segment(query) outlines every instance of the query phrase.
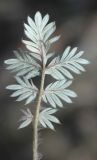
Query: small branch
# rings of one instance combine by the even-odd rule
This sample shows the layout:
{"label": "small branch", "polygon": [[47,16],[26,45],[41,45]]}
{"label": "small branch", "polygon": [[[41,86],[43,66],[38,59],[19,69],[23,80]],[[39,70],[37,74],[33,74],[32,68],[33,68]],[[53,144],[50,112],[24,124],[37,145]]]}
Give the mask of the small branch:
{"label": "small branch", "polygon": [[36,108],[34,119],[33,130],[33,160],[37,160],[38,158],[38,127],[39,117],[39,113],[41,105],[42,94],[43,92],[44,87],[45,73],[45,67],[43,64],[42,74],[40,88],[38,96],[37,100],[38,99],[37,103]]}

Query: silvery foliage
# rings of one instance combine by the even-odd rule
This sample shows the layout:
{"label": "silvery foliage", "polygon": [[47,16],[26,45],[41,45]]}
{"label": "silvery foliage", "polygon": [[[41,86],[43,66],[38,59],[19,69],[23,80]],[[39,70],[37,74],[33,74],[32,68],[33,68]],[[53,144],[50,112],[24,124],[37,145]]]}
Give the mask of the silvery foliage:
{"label": "silvery foliage", "polygon": [[63,54],[60,58],[60,56],[54,58],[47,67],[46,72],[46,74],[48,74],[52,76],[53,77],[58,80],[66,78],[73,79],[73,75],[70,73],[73,72],[77,74],[80,74],[81,72],[85,72],[85,70],[83,66],[81,65],[85,65],[89,63],[87,60],[80,58],[83,54],[85,52],[81,51],[77,53],[76,54],[77,50],[77,47],[76,47],[72,49],[71,49],[70,45],[69,47],[67,47],[63,53]]}
{"label": "silvery foliage", "polygon": [[75,97],[77,96],[75,92],[68,89],[66,88],[70,86],[72,82],[71,80],[68,81],[64,80],[60,80],[62,81],[57,81],[48,85],[45,90],[43,95],[43,99],[45,103],[49,102],[50,105],[55,108],[58,106],[61,107],[63,107],[63,103],[62,105],[61,99],[66,102],[68,103],[72,103],[71,97]]}
{"label": "silvery foliage", "polygon": [[9,65],[7,68],[7,70],[11,70],[13,72],[17,72],[17,74],[15,75],[20,76],[24,76],[28,79],[29,79],[38,75],[39,75],[39,71],[41,67],[40,64],[38,64],[36,60],[34,60],[29,54],[28,55],[26,51],[25,55],[23,50],[18,50],[20,51],[20,55],[18,51],[14,51],[14,53],[16,57],[16,58],[5,60],[5,63]]}
{"label": "silvery foliage", "polygon": [[19,129],[23,128],[27,126],[32,122],[33,118],[33,116],[30,110],[29,109],[28,107],[27,110],[21,110],[24,115],[23,115],[19,121],[20,123],[21,121],[20,127],[19,125]]}
{"label": "silvery foliage", "polygon": [[19,97],[15,100],[17,101],[21,101],[26,99],[26,103],[24,104],[28,104],[32,102],[35,98],[37,94],[38,90],[36,86],[34,85],[32,81],[30,83],[29,80],[24,77],[23,79],[19,78],[20,77],[15,77],[18,83],[18,84],[9,85],[5,88],[7,89],[15,91],[11,94],[11,97],[17,97],[17,96]]}
{"label": "silvery foliage", "polygon": [[51,114],[56,113],[57,109],[47,108],[45,109],[44,110],[40,112],[39,120],[43,127],[44,125],[44,128],[47,128],[48,127],[54,130],[54,127],[51,122],[58,123],[60,124],[60,121],[53,115]]}
{"label": "silvery foliage", "polygon": [[[51,37],[51,35],[55,32],[56,28],[55,22],[52,22],[48,23],[49,19],[49,15],[47,14],[42,18],[41,12],[37,12],[35,15],[34,20],[32,19],[28,16],[27,19],[27,23],[29,24],[24,24],[25,31],[24,29],[25,34],[28,39],[29,40],[22,40],[22,41],[25,45],[27,49],[27,51],[19,50],[21,51],[15,51],[15,54],[16,58],[9,59],[4,62],[8,65],[7,69],[13,71],[11,72],[16,72],[16,76],[15,78],[18,84],[15,84],[7,86],[7,89],[12,90],[14,91],[11,96],[12,97],[18,97],[17,100],[18,101],[26,100],[26,104],[28,104],[32,102],[37,96],[38,92],[38,88],[34,85],[31,79],[36,76],[37,76],[41,75],[42,67],[42,63],[45,63],[46,68],[45,73],[46,74],[50,75],[57,80],[57,81],[50,84],[45,88],[43,92],[42,99],[45,103],[49,103],[51,107],[46,109],[43,109],[40,113],[39,119],[40,123],[44,128],[48,127],[52,129],[54,129],[52,122],[57,123],[59,123],[59,120],[53,115],[52,114],[56,112],[57,112],[57,107],[63,107],[61,100],[65,101],[67,103],[72,103],[71,97],[72,98],[77,96],[75,92],[67,88],[71,85],[72,81],[68,79],[73,79],[73,77],[72,72],[78,74],[85,71],[84,67],[81,65],[85,65],[89,63],[88,61],[80,57],[82,56],[84,52],[82,51],[77,52],[77,47],[71,49],[71,47],[67,47],[63,53],[62,56],[58,56],[54,58],[53,57],[54,53],[50,53],[49,50],[52,44],[57,41],[60,37],[60,36]],[[26,110],[28,111],[22,111],[25,115],[21,118],[22,124],[18,127],[21,128],[25,127],[31,123],[33,119],[33,115],[29,109]],[[49,57],[51,60],[51,62],[48,62]]]}

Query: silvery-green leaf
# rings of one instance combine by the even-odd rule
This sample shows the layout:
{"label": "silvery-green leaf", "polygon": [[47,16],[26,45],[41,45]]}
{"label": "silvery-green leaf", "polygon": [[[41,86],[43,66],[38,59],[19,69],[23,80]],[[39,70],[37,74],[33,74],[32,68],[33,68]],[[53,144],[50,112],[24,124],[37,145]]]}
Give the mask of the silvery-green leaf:
{"label": "silvery-green leaf", "polygon": [[45,128],[47,127],[44,121],[44,119],[40,118],[39,120],[42,126]]}
{"label": "silvery-green leaf", "polygon": [[26,45],[27,49],[31,51],[32,52],[39,54],[40,52],[38,49],[33,47],[34,46]]}
{"label": "silvery-green leaf", "polygon": [[68,46],[63,53],[62,58],[61,56],[61,61],[65,61],[64,60],[68,55],[70,51],[71,47],[69,46]]}
{"label": "silvery-green leaf", "polygon": [[47,60],[51,58],[54,54],[55,53],[51,53],[47,54]]}
{"label": "silvery-green leaf", "polygon": [[[19,73],[15,74],[18,76],[22,76],[27,74],[25,73],[29,73],[32,69],[33,68],[27,68],[27,67],[23,69],[17,72]],[[32,76],[33,78],[33,73]]]}
{"label": "silvery-green leaf", "polygon": [[42,97],[45,103],[47,103],[47,99],[46,96],[43,95]]}
{"label": "silvery-green leaf", "polygon": [[20,129],[25,128],[26,127],[30,124],[32,120],[30,118],[28,119],[21,123],[21,125],[17,128]]}
{"label": "silvery-green leaf", "polygon": [[18,63],[19,60],[17,59],[9,59],[4,61],[6,62],[4,63],[9,64],[13,64]]}
{"label": "silvery-green leaf", "polygon": [[45,94],[43,98],[43,101],[45,97],[49,103],[50,102],[55,109],[56,107],[56,103],[53,99],[53,96],[48,95],[50,94]]}
{"label": "silvery-green leaf", "polygon": [[39,75],[39,72],[35,71],[31,70],[33,71],[31,71],[27,74],[26,75],[25,77],[28,79],[31,79],[33,74],[33,77],[35,77]]}
{"label": "silvery-green leaf", "polygon": [[[75,64],[75,63],[74,61],[72,66],[72,64],[66,64],[65,68],[68,69],[77,74],[80,74],[81,73],[79,69],[77,69],[78,67],[76,69]],[[77,65],[77,64],[76,63],[76,65]]]}
{"label": "silvery-green leaf", "polygon": [[67,62],[69,60],[75,55],[78,48],[76,47],[74,48],[73,48],[65,59]]}
{"label": "silvery-green leaf", "polygon": [[[20,68],[22,64],[16,63],[18,64],[13,64],[8,66],[6,69],[8,70],[12,70],[17,68],[18,66]],[[6,64],[6,61],[5,62]]]}
{"label": "silvery-green leaf", "polygon": [[45,33],[44,41],[46,42],[51,35],[55,32],[56,28],[56,26],[52,26],[54,27],[52,28],[49,30],[48,31],[46,35]]}
{"label": "silvery-green leaf", "polygon": [[38,91],[37,87],[34,85],[32,81],[30,83],[28,79],[26,79],[26,77],[23,79],[19,78],[21,77],[16,77],[16,82],[17,80],[18,84],[10,85],[6,87],[6,89],[13,90],[15,91],[11,94],[11,97],[17,97],[18,95],[17,101],[19,101],[26,100],[26,104],[28,104],[34,100],[36,98]]}
{"label": "silvery-green leaf", "polygon": [[53,130],[54,130],[54,127],[52,123],[45,117],[43,118],[45,123],[46,123],[47,127]]}
{"label": "silvery-green leaf", "polygon": [[23,87],[20,85],[12,84],[14,85],[9,85],[5,88],[7,89],[12,90],[22,89]]}
{"label": "silvery-green leaf", "polygon": [[[28,50],[32,51],[30,52],[35,52],[37,54],[41,54],[41,44],[43,44],[45,48],[45,52],[47,53],[49,49],[51,43],[53,43],[59,39],[59,36],[57,36],[53,38],[53,37],[50,39],[49,39],[53,33],[56,29],[56,27],[55,22],[48,23],[49,19],[49,15],[48,14],[46,15],[42,18],[42,16],[40,12],[39,11],[37,12],[36,13],[34,17],[34,20],[32,20],[29,16],[28,19],[28,24],[24,24],[25,28],[25,34],[29,40],[30,41],[23,41],[23,44],[24,42]],[[31,43],[32,41],[32,45]]]}
{"label": "silvery-green leaf", "polygon": [[38,46],[36,44],[31,41],[23,40],[22,41],[25,45],[29,45],[33,47],[39,49],[37,48]]}
{"label": "silvery-green leaf", "polygon": [[56,109],[48,108],[46,109],[44,109],[44,110],[40,112],[39,119],[40,122],[44,128],[50,127],[49,128],[53,130],[54,130],[54,127],[52,123],[51,122],[57,123],[60,124],[60,121],[53,115],[51,115],[57,111]]}
{"label": "silvery-green leaf", "polygon": [[58,119],[54,116],[48,114],[48,118],[51,119],[49,120],[55,123],[60,123]]}
{"label": "silvery-green leaf", "polygon": [[81,64],[89,64],[89,61],[85,59],[79,58],[78,60],[77,58],[77,62]]}
{"label": "silvery-green leaf", "polygon": [[[76,68],[76,69],[80,69],[78,70],[85,72],[85,68],[83,66],[76,62],[73,62],[73,64]],[[77,66],[78,67],[76,67],[76,66]],[[77,71],[76,70],[76,72],[77,72]]]}
{"label": "silvery-green leaf", "polygon": [[38,12],[40,11],[36,12],[35,17],[35,23],[38,28],[39,29],[41,25],[42,21],[42,17],[40,12]]}
{"label": "silvery-green leaf", "polygon": [[36,59],[40,61],[42,61],[41,57],[42,56],[33,52],[29,52],[30,55]]}
{"label": "silvery-green leaf", "polygon": [[[65,88],[69,87],[72,83],[72,81],[71,80],[67,81],[65,81],[67,80],[63,81],[64,85],[64,89]],[[62,85],[63,85],[63,84],[62,83]]]}
{"label": "silvery-green leaf", "polygon": [[30,103],[35,99],[36,95],[36,94],[32,95],[26,100],[25,106],[26,105]]}
{"label": "silvery-green leaf", "polygon": [[64,75],[62,74],[61,73],[59,70],[55,70],[54,72],[53,69],[51,74],[53,75],[51,76],[58,80],[63,80],[64,79]]}
{"label": "silvery-green leaf", "polygon": [[24,31],[28,31],[24,33],[28,33],[27,32],[32,34],[30,35],[34,38],[32,39],[34,43],[34,40],[36,43],[38,39],[36,34],[34,30],[28,25],[24,23],[24,26],[26,30]]}
{"label": "silvery-green leaf", "polygon": [[49,42],[51,44],[59,40],[60,39],[60,35],[58,36],[56,36],[50,39]]}
{"label": "silvery-green leaf", "polygon": [[[17,74],[15,75],[20,76],[25,76],[29,74],[30,72],[30,76],[31,78],[36,76],[39,75],[41,69],[41,65],[38,63],[37,59],[39,59],[37,55],[35,58],[34,58],[28,54],[26,52],[25,55],[23,50],[20,50],[20,53],[16,52],[15,53],[16,58],[12,59],[5,60],[5,61],[4,63],[8,65],[7,69],[12,71],[13,72],[17,72]],[[32,76],[31,74],[32,72]]]}
{"label": "silvery-green leaf", "polygon": [[53,97],[53,101],[60,107],[63,107],[63,105],[61,101],[56,94],[53,94],[52,99]]}
{"label": "silvery-green leaf", "polygon": [[32,96],[32,93],[28,91],[28,92],[25,93],[27,94],[24,93],[18,97],[16,101],[21,101],[29,97],[30,96]]}
{"label": "silvery-green leaf", "polygon": [[19,121],[20,122],[21,122],[20,126],[17,128],[20,129],[26,127],[32,122],[33,118],[33,116],[30,110],[27,108],[27,110],[22,110],[23,115],[24,114]]}
{"label": "silvery-green leaf", "polygon": [[36,26],[33,20],[28,16],[27,21],[28,19],[28,23],[33,30],[37,33],[38,33],[37,30]]}
{"label": "silvery-green leaf", "polygon": [[84,51],[80,51],[79,53],[72,57],[74,58],[71,59],[76,59],[80,57],[84,54]]}
{"label": "silvery-green leaf", "polygon": [[[69,71],[62,67],[59,67],[59,69],[56,69],[62,73],[62,76],[63,74],[66,78],[73,79],[73,77],[71,73]],[[63,79],[64,79],[64,78],[63,77]]]}
{"label": "silvery-green leaf", "polygon": [[85,59],[81,58],[80,58],[83,54],[85,52],[81,51],[77,53],[76,54],[77,50],[77,47],[73,48],[70,52],[71,47],[70,46],[66,48],[62,56],[59,59],[59,55],[58,58],[54,58],[49,64],[47,67],[46,72],[46,74],[52,75],[51,76],[58,80],[59,77],[59,80],[64,78],[62,78],[62,77],[72,79],[73,77],[72,72],[77,74],[81,74],[80,73],[85,71],[84,67],[81,65],[85,65],[89,63],[89,61]]}
{"label": "silvery-green leaf", "polygon": [[77,96],[75,92],[68,89],[65,91],[65,92],[67,96],[74,97],[76,97]]}
{"label": "silvery-green leaf", "polygon": [[[70,96],[66,95],[66,91],[65,93],[56,94],[58,97],[67,103],[72,103],[72,100],[68,97]],[[71,95],[71,97],[72,97],[72,96]],[[75,95],[75,97],[76,97],[76,96]]]}
{"label": "silvery-green leaf", "polygon": [[11,93],[11,97],[15,97],[21,95],[26,92],[29,92],[29,89],[24,88],[22,89],[20,91],[20,89],[16,91],[12,94]]}
{"label": "silvery-green leaf", "polygon": [[49,15],[47,15],[49,14],[45,15],[42,21],[41,27],[41,31],[42,31],[48,22],[49,20]]}
{"label": "silvery-green leaf", "polygon": [[24,32],[27,37],[28,38],[35,43],[37,43],[38,42],[34,36],[29,32],[26,30],[24,30]]}
{"label": "silvery-green leaf", "polygon": [[48,24],[47,25],[44,29],[43,35],[44,34],[45,35],[46,33],[47,35],[50,30],[54,30],[55,32],[54,28],[55,30],[54,26],[55,28],[55,22],[52,22]]}
{"label": "silvery-green leaf", "polygon": [[68,89],[66,88],[69,87],[71,85],[72,81],[60,80],[62,81],[57,81],[53,83],[51,83],[45,88],[44,92],[43,97],[42,96],[44,102],[47,103],[48,101],[50,105],[54,108],[58,107],[56,106],[63,107],[61,100],[61,99],[66,102],[68,103],[72,103],[71,97],[72,98],[73,98],[77,96],[75,92]]}
{"label": "silvery-green leaf", "polygon": [[57,109],[47,108],[46,111],[47,111],[49,115],[57,112],[59,110]]}
{"label": "silvery-green leaf", "polygon": [[20,77],[16,76],[15,77],[16,80],[20,85],[25,87],[27,85],[25,83]]}

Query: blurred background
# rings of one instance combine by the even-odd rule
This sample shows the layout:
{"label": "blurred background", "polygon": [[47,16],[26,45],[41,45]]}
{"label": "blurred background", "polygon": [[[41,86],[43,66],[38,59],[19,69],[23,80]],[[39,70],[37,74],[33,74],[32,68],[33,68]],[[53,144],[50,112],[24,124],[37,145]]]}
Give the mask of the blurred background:
{"label": "blurred background", "polygon": [[[56,132],[53,132],[47,129],[41,131],[40,137],[44,138],[41,146],[40,144],[40,149],[43,154],[43,160],[97,160],[97,0],[0,0],[0,160],[32,160],[32,126],[30,126],[21,130],[17,130],[18,125],[19,125],[18,121],[21,116],[20,108],[24,108],[24,103],[15,102],[15,99],[9,98],[10,92],[5,90],[5,86],[14,82],[13,76],[9,72],[5,70],[5,66],[3,63],[4,60],[13,57],[13,50],[14,50],[22,46],[21,41],[24,34],[23,24],[29,14],[32,18],[38,9],[44,16],[46,13],[50,14],[51,21],[56,21],[57,29],[55,34],[61,34],[61,38],[58,43],[53,46],[53,48],[56,52],[61,54],[67,45],[75,46],[79,47],[79,50],[85,50],[84,58],[88,59],[92,63],[86,66],[87,72],[80,75],[75,76],[75,79],[71,88],[78,94],[77,98],[73,100],[73,104],[67,105],[65,102],[63,110],[62,108],[57,115],[60,120],[62,124],[61,126],[56,125]],[[49,84],[49,78],[48,81]]]}

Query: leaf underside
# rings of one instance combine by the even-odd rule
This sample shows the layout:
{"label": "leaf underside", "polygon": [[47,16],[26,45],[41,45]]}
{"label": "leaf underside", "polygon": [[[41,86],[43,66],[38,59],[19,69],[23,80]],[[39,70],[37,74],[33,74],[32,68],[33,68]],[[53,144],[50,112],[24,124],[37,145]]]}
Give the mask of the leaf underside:
{"label": "leaf underside", "polygon": [[43,101],[46,103],[50,102],[49,103],[50,105],[55,108],[58,106],[61,107],[63,107],[63,105],[61,101],[62,100],[68,103],[72,103],[71,99],[72,97],[76,97],[77,96],[75,92],[68,89],[66,88],[69,87],[71,85],[72,81],[67,81],[63,80],[61,81],[57,81],[48,85],[45,90],[43,96]]}
{"label": "leaf underside", "polygon": [[11,97],[19,97],[15,100],[17,101],[21,101],[26,99],[26,103],[24,104],[29,104],[30,103],[36,98],[38,90],[36,86],[34,85],[32,81],[31,80],[31,84],[26,78],[22,79],[18,77],[16,77],[16,82],[17,80],[18,84],[15,84],[7,86],[6,89],[13,90],[14,91],[11,95]]}
{"label": "leaf underside", "polygon": [[38,64],[36,60],[34,58],[27,54],[24,54],[23,50],[20,50],[20,52],[16,51],[14,51],[16,58],[5,60],[5,64],[6,64],[8,65],[7,70],[12,70],[10,71],[18,73],[15,75],[17,76],[24,76],[28,79],[33,78],[31,77],[35,77],[40,74],[40,70],[41,68],[40,64]]}
{"label": "leaf underside", "polygon": [[39,120],[43,127],[46,128],[48,127],[49,128],[53,130],[54,130],[54,126],[53,126],[52,122],[60,124],[60,121],[53,115],[51,115],[57,111],[57,109],[47,108],[45,109],[44,110],[40,112]]}
{"label": "leaf underside", "polygon": [[32,122],[33,118],[33,116],[30,110],[29,109],[28,107],[26,111],[25,110],[21,110],[23,114],[23,115],[20,120],[19,119],[20,124],[18,128],[19,129],[26,127]]}
{"label": "leaf underside", "polygon": [[85,72],[85,70],[83,66],[81,65],[85,65],[89,63],[90,62],[86,60],[81,58],[81,56],[82,56],[84,52],[82,51],[81,51],[76,54],[77,48],[78,47],[76,47],[71,50],[70,51],[71,47],[67,47],[64,52],[62,56],[61,55],[61,59],[59,56],[54,58],[49,64],[47,67],[46,72],[46,74],[48,74],[52,76],[54,78],[58,80],[69,79],[73,79],[73,76],[71,72],[78,74],[82,73],[80,72]]}

